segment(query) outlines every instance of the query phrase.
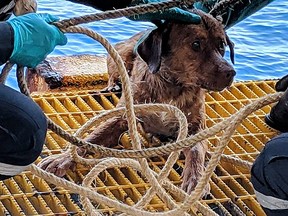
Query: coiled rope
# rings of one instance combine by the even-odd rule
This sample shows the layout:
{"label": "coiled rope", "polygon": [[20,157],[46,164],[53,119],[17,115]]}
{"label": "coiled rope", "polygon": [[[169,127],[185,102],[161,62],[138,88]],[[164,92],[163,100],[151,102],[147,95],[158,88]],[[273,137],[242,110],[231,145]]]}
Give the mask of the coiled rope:
{"label": "coiled rope", "polygon": [[[131,215],[160,215],[178,215],[183,214],[187,215],[193,205],[205,215],[217,215],[211,209],[207,208],[198,201],[202,195],[203,191],[221,157],[225,160],[247,168],[251,168],[251,163],[244,161],[240,159],[222,154],[237,125],[251,113],[269,104],[277,101],[284,93],[279,93],[271,94],[253,101],[225,120],[213,126],[187,138],[187,120],[184,114],[177,108],[173,106],[164,104],[153,104],[133,105],[133,98],[131,92],[131,88],[128,76],[122,60],[116,50],[110,45],[106,39],[92,30],[74,25],[100,20],[120,17],[125,16],[133,16],[138,14],[161,10],[176,6],[181,6],[190,5],[195,1],[171,1],[154,4],[145,5],[73,18],[55,23],[64,33],[82,33],[100,42],[107,50],[116,63],[118,67],[123,86],[123,96],[125,99],[125,107],[115,109],[104,112],[88,121],[73,135],[66,132],[48,118],[48,125],[51,130],[69,142],[74,145],[69,150],[73,158],[77,161],[88,164],[94,164],[93,168],[83,181],[83,185],[81,186],[46,172],[40,169],[35,165],[31,165],[29,169],[32,173],[50,182],[63,187],[81,195],[84,209],[90,215],[99,215],[94,208],[90,201],[91,200],[113,207],[118,211]],[[116,166],[128,166],[140,171],[147,178],[151,185],[151,187],[138,203],[134,206],[129,206],[104,196],[96,192],[89,186],[95,176],[105,169]],[[205,171],[202,176],[194,191],[189,195],[177,187],[167,180],[167,176],[178,158],[181,150],[184,148],[193,146],[198,142],[215,135],[219,132],[225,130],[221,140],[214,152],[210,154],[211,157]],[[180,127],[179,134],[176,142],[163,146],[145,149],[141,149],[139,137],[137,131],[135,111],[140,111],[144,109],[154,111],[163,111],[171,113],[178,119]],[[133,150],[119,150],[107,148],[87,142],[77,137],[82,137],[85,132],[90,128],[112,117],[123,115],[124,113],[127,118]],[[146,211],[142,209],[151,199],[156,193],[167,205],[171,210],[160,213]],[[166,155],[171,153],[164,167],[159,174],[150,169],[146,159],[153,156]],[[25,80],[23,67],[17,66],[17,78],[19,87],[22,93],[30,96]],[[85,159],[78,156],[75,150],[77,146],[83,146],[98,156],[98,159]],[[182,201],[182,204],[176,204],[169,194],[167,194],[164,188]],[[12,65],[7,65],[6,71],[11,69]]]}

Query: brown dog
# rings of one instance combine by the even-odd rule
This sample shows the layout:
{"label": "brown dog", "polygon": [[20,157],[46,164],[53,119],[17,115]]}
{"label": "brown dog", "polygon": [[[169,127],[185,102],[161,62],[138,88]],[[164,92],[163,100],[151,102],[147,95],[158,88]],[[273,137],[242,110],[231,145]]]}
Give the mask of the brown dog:
{"label": "brown dog", "polygon": [[[138,34],[130,39],[126,42],[118,44],[116,47],[121,56],[124,60],[129,74],[131,78],[133,95],[135,103],[168,103],[174,105],[183,111],[187,118],[189,125],[189,135],[194,134],[205,127],[205,90],[220,91],[229,86],[230,86],[236,73],[231,65],[223,58],[226,46],[229,45],[232,63],[234,56],[233,45],[226,34],[220,21],[217,20],[211,16],[200,11],[193,10],[193,12],[199,14],[202,19],[200,25],[167,22],[152,30],[137,47],[137,54],[133,53],[133,48],[142,34]],[[205,142],[199,142],[195,147],[184,149],[185,163],[182,188],[189,193],[194,189],[204,169],[204,163],[207,147]],[[117,144],[120,135],[127,130],[127,121],[123,118],[113,118],[96,128],[85,140],[106,146],[111,147]],[[137,115],[141,121],[144,129],[147,133],[174,138],[177,136],[178,125],[173,117],[160,114],[153,114],[148,113],[141,113]],[[41,167],[49,171],[61,176],[65,174],[65,170],[72,165],[70,157],[62,157],[57,159],[52,158],[46,160],[41,163]],[[118,78],[117,68],[110,58],[108,62],[110,77],[110,88]],[[119,102],[118,106],[123,106],[123,97]]]}

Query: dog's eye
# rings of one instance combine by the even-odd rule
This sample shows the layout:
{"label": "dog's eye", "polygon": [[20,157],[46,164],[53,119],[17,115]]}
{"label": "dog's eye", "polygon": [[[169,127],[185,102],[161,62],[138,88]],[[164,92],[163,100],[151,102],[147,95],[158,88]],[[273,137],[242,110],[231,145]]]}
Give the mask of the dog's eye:
{"label": "dog's eye", "polygon": [[200,51],[201,47],[200,46],[200,41],[194,41],[192,44],[192,49],[197,52]]}
{"label": "dog's eye", "polygon": [[224,41],[221,41],[219,45],[219,50],[222,54],[223,52],[224,54],[225,50],[226,45]]}

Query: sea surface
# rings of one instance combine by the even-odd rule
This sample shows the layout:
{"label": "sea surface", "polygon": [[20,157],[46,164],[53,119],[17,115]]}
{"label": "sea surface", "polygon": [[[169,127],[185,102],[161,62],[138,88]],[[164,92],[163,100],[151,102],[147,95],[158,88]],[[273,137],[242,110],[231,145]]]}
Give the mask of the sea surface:
{"label": "sea surface", "polygon": [[[276,79],[288,74],[288,1],[282,0],[276,0],[245,20],[229,29],[228,34],[235,45],[235,67],[237,72],[236,81],[258,80],[269,79]],[[139,22],[131,21],[125,18],[120,18],[90,23],[85,25],[105,37],[113,44],[126,39],[138,32],[154,25],[148,22]],[[106,51],[101,44],[81,34],[67,34],[68,40],[68,45],[61,47],[59,46],[49,55],[52,56],[87,54],[106,55]],[[38,0],[38,12],[43,13],[49,13],[57,16],[61,19],[70,18],[98,12],[93,8],[63,0]],[[14,72],[10,74],[7,84],[12,87],[18,89]],[[229,59],[228,53],[225,58]]]}

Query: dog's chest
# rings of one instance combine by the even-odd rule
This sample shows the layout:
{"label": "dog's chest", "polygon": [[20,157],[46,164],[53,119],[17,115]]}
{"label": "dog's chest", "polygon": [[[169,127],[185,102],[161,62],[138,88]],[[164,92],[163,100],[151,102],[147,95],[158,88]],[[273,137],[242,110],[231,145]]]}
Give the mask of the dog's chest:
{"label": "dog's chest", "polygon": [[170,104],[178,108],[183,111],[186,115],[191,112],[195,115],[198,115],[199,112],[202,112],[202,108],[205,100],[204,92],[200,89],[186,88],[178,89],[168,86],[170,87],[161,86],[157,88],[151,88],[151,85],[149,85],[149,82],[144,82],[134,87],[134,97],[135,103],[139,104],[148,103],[161,103]]}

